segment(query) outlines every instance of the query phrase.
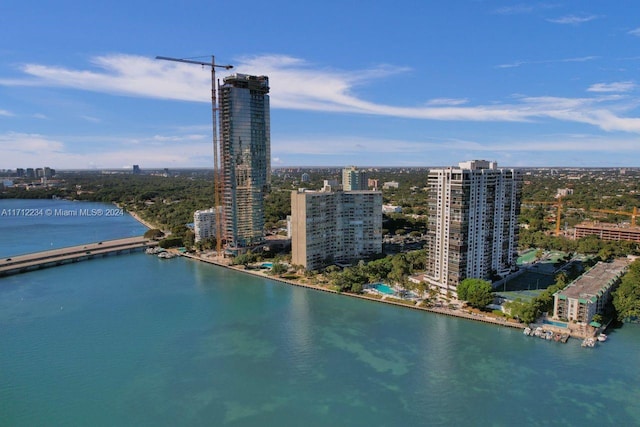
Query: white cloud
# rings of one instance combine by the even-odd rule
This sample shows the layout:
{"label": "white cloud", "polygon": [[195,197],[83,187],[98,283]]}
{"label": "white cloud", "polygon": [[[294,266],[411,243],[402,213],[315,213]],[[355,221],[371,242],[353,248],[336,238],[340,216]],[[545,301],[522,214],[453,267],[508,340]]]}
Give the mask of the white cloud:
{"label": "white cloud", "polygon": [[533,6],[529,4],[517,4],[517,5],[502,7],[497,9],[493,11],[494,14],[507,15],[523,14],[530,13],[534,10]]}
{"label": "white cloud", "polygon": [[15,116],[14,115],[14,114],[7,110],[0,109],[0,116],[11,117]]}
{"label": "white cloud", "polygon": [[597,19],[598,17],[597,15],[581,16],[572,15],[568,15],[560,18],[547,19],[548,22],[560,24],[568,24],[575,25],[591,21]]}
{"label": "white cloud", "polygon": [[550,60],[528,60],[516,61],[512,63],[502,64],[496,66],[496,68],[514,68],[519,67],[523,65],[538,64],[565,63],[576,62],[584,62],[594,60],[600,58],[597,56],[587,56],[583,57],[576,57],[560,59]]}
{"label": "white cloud", "polygon": [[628,30],[628,34],[636,36],[640,36],[640,27],[637,28],[629,31]]}
{"label": "white cloud", "polygon": [[556,8],[559,6],[557,4],[541,3],[536,3],[530,2],[528,3],[521,3],[510,6],[501,7],[492,11],[493,14],[504,15],[530,14],[536,10],[544,10]]}
{"label": "white cloud", "polygon": [[186,135],[137,137],[117,135],[101,136],[54,136],[8,132],[0,135],[0,168],[14,168],[45,163],[50,166],[58,169],[79,168],[119,168],[123,164],[129,162],[144,165],[148,167],[213,167],[213,153],[209,137],[202,137],[198,135]]}
{"label": "white cloud", "polygon": [[[563,121],[589,124],[605,130],[615,130],[640,133],[639,119],[619,116],[631,108],[623,105],[605,106],[604,102],[613,99],[597,98],[521,97],[514,102],[485,105],[465,105],[466,99],[435,98],[421,106],[399,106],[370,102],[355,94],[355,87],[370,84],[373,80],[409,71],[404,67],[380,66],[358,71],[319,69],[301,59],[282,55],[265,55],[240,58],[236,65],[237,73],[262,74],[269,76],[271,91],[271,104],[273,108],[342,113],[349,113],[428,120],[503,122],[527,122],[548,118]],[[23,80],[29,85],[56,86],[122,95],[190,101],[210,102],[210,71],[194,65],[164,61],[132,55],[109,55],[95,58],[93,62],[99,69],[90,71],[33,64],[24,66],[23,71],[30,77]],[[597,58],[590,56],[548,61],[533,61],[529,63],[588,61]],[[0,80],[0,84],[17,85],[15,79],[9,82]]]}
{"label": "white cloud", "polygon": [[101,123],[102,121],[101,119],[91,116],[83,115],[79,117],[86,121],[94,123]]}
{"label": "white cloud", "polygon": [[294,155],[321,156],[341,156],[361,153],[364,147],[368,155],[374,153],[385,155],[395,154],[399,156],[404,155],[415,157],[429,153],[441,153],[444,149],[457,152],[476,153],[498,153],[502,155],[512,153],[515,157],[524,152],[530,153],[535,152],[546,153],[569,152],[576,151],[602,153],[612,153],[627,152],[640,154],[640,143],[632,138],[611,138],[604,136],[582,135],[558,135],[542,136],[533,138],[527,137],[501,142],[493,142],[477,141],[447,138],[428,138],[428,141],[413,141],[328,135],[324,136],[311,135],[285,138],[278,138],[277,143],[272,147],[272,151],[283,157]]}
{"label": "white cloud", "polygon": [[0,148],[5,154],[8,152],[46,153],[60,152],[64,146],[62,142],[50,139],[44,136],[37,134],[29,134],[23,133],[9,132],[2,135],[0,135]]}
{"label": "white cloud", "polygon": [[628,92],[636,88],[636,84],[631,81],[621,81],[623,82],[604,83],[600,83],[594,84],[587,89],[590,92]]}
{"label": "white cloud", "polygon": [[435,98],[435,99],[428,100],[427,105],[431,106],[442,105],[449,105],[451,106],[467,104],[469,101],[468,99],[444,98]]}

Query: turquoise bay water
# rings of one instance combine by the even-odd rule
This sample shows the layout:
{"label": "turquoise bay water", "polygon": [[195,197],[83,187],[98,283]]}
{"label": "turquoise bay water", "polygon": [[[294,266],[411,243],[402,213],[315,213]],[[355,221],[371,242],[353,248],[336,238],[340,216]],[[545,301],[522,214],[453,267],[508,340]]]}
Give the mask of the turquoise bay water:
{"label": "turquoise bay water", "polygon": [[180,425],[275,426],[290,425],[323,426],[475,425],[498,426],[527,425],[631,426],[640,424],[640,371],[640,328],[632,324],[611,332],[608,341],[595,349],[583,349],[575,339],[566,345],[524,337],[520,330],[503,328],[293,287],[181,258],[165,260],[139,253],[103,258],[0,279],[0,425],[19,426],[51,425],[92,426],[173,426]]}
{"label": "turquoise bay water", "polygon": [[[111,204],[86,202],[75,202],[63,200],[10,200],[0,199],[0,257],[15,255],[58,248],[111,239],[137,236],[141,235],[146,231],[146,227],[137,222],[126,212],[121,216],[117,211],[117,207]],[[80,209],[87,209],[93,216],[62,216],[62,212],[75,212],[80,214]],[[105,216],[107,212],[113,216]],[[98,217],[98,212],[104,216]]]}

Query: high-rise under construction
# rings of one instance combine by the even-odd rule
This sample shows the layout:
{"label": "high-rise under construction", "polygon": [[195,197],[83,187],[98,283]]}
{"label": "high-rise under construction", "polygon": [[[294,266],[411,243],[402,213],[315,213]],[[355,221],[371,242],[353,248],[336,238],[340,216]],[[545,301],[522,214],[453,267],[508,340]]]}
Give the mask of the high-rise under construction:
{"label": "high-rise under construction", "polygon": [[264,242],[264,200],[270,185],[270,118],[268,77],[234,74],[225,78],[219,90],[221,149],[222,187],[223,204],[224,208],[223,231],[227,252],[235,255]]}

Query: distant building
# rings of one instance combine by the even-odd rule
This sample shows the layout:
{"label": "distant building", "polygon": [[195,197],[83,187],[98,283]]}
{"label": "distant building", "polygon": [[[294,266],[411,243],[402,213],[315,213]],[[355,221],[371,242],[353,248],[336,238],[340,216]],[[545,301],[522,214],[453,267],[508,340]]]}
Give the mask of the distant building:
{"label": "distant building", "polygon": [[139,165],[133,165],[132,170],[132,174],[137,175],[141,174],[141,171]]}
{"label": "distant building", "polygon": [[301,182],[306,183],[310,181],[310,177],[308,173],[303,173],[301,177]]}
{"label": "distant building", "polygon": [[388,182],[384,182],[383,185],[383,189],[389,189],[393,188],[397,189],[399,187],[399,183],[395,181],[392,181]]}
{"label": "distant building", "polygon": [[34,178],[36,177],[35,172],[36,171],[32,168],[27,168],[26,171],[26,177],[29,178]]}
{"label": "distant building", "polygon": [[600,262],[564,289],[554,294],[554,307],[553,318],[568,321],[574,321],[586,324],[591,323],[594,315],[603,313],[611,293],[620,282],[628,267],[629,261],[625,259],[619,259],[609,263]]}
{"label": "distant building", "polygon": [[428,177],[429,194],[428,199],[428,249],[425,278],[428,283],[439,287],[444,291],[454,291],[459,283],[466,278],[492,279],[494,275],[505,276],[516,268],[518,233],[517,219],[520,212],[521,188],[521,176],[519,171],[514,169],[498,169],[496,162],[476,160],[460,163],[458,167],[430,170]]}
{"label": "distant building", "polygon": [[17,168],[16,171],[16,176],[20,178],[25,176],[25,170],[22,168]]}
{"label": "distant building", "polygon": [[560,188],[558,189],[557,190],[556,197],[565,197],[571,195],[573,195],[574,191],[573,189],[569,188]]}
{"label": "distant building", "polygon": [[640,227],[627,226],[627,227],[615,224],[584,222],[575,226],[575,231],[574,238],[579,239],[590,235],[594,235],[598,237],[602,240],[619,241],[627,240],[629,241],[640,242]]}
{"label": "distant building", "polygon": [[318,269],[336,262],[349,262],[382,252],[382,193],[375,191],[308,191],[301,190],[292,192],[291,205],[292,264],[303,265],[308,270]]}
{"label": "distant building", "polygon": [[389,213],[401,213],[402,211],[402,207],[398,206],[390,205],[383,205],[382,208],[382,212],[386,214]]}
{"label": "distant building", "polygon": [[374,190],[378,190],[379,188],[379,180],[377,179],[372,179],[370,178],[366,181],[368,181],[368,187]]}
{"label": "distant building", "polygon": [[265,219],[264,210],[264,200],[270,185],[270,127],[269,82],[267,76],[254,76],[242,74],[234,74],[224,78],[224,83],[220,88],[221,159],[224,214],[224,232],[227,253],[234,255],[263,243],[265,239],[264,230]]}
{"label": "distant building", "polygon": [[199,210],[195,211],[194,216],[194,225],[195,243],[205,239],[212,238],[216,238],[216,219],[215,208],[212,208],[204,210]]}
{"label": "distant building", "polygon": [[324,180],[323,183],[323,191],[337,191],[343,189],[340,185],[337,180],[333,179],[329,180]]}
{"label": "distant building", "polygon": [[359,169],[354,166],[350,166],[343,169],[342,174],[342,186],[344,191],[368,190],[368,181],[367,172]]}

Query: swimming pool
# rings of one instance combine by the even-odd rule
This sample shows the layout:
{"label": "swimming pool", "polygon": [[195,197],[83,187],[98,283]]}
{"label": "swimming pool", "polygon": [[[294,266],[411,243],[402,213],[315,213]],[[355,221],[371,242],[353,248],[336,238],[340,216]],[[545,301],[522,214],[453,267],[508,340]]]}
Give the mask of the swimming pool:
{"label": "swimming pool", "polygon": [[387,285],[382,283],[376,283],[371,286],[380,292],[389,295],[394,295],[396,292],[391,288]]}
{"label": "swimming pool", "polygon": [[543,323],[564,328],[568,328],[568,324],[564,322],[561,322],[549,320],[543,320]]}
{"label": "swimming pool", "polygon": [[273,263],[269,262],[266,262],[261,264],[261,268],[266,268],[271,269],[273,267]]}

